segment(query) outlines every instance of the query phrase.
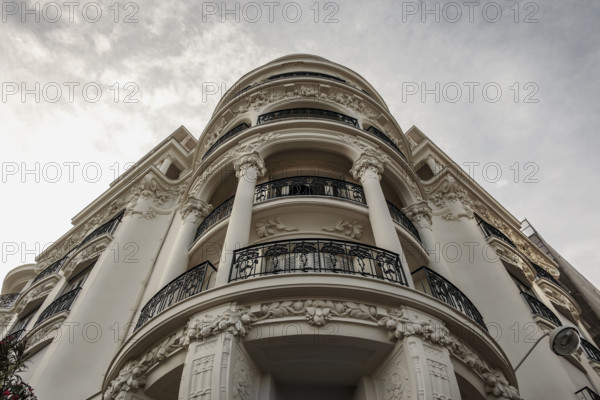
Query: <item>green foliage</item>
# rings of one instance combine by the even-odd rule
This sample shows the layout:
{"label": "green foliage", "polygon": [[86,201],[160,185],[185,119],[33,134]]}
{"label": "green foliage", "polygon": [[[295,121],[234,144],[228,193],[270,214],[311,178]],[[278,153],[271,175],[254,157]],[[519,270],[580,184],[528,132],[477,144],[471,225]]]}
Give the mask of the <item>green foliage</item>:
{"label": "green foliage", "polygon": [[32,388],[22,380],[18,373],[26,369],[26,358],[25,354],[26,342],[18,340],[18,336],[13,334],[6,337],[0,341],[0,379],[2,383],[1,399],[6,400],[37,400]]}

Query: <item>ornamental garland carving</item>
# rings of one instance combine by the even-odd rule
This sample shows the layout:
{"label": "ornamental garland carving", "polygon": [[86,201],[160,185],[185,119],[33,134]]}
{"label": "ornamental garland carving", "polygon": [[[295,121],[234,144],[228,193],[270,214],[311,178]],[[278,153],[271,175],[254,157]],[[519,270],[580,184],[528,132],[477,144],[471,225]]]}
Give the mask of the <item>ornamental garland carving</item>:
{"label": "ornamental garland carving", "polygon": [[[429,320],[420,320],[416,317],[409,318],[404,308],[387,309],[361,303],[323,299],[304,299],[260,304],[252,313],[251,307],[234,305],[215,317],[207,315],[200,317],[193,317],[185,328],[168,337],[155,347],[139,358],[125,363],[117,377],[110,382],[104,393],[104,400],[113,400],[119,393],[133,391],[143,388],[148,370],[180,349],[187,348],[193,341],[204,341],[216,335],[226,332],[238,337],[246,336],[252,325],[260,321],[290,317],[304,317],[310,325],[321,327],[333,318],[355,319],[370,322],[387,329],[390,340],[396,341],[411,336],[415,336],[434,345],[447,348],[449,352],[474,370],[485,382],[487,392],[502,400],[522,400],[516,388],[510,385],[502,372],[489,366],[486,361],[450,333],[443,324]],[[390,393],[402,393],[402,386],[391,388]]]}
{"label": "ornamental garland carving", "polygon": [[260,305],[260,311],[256,313],[256,321],[278,318],[297,316],[306,318],[309,324],[315,326],[324,326],[332,317],[345,318],[351,318],[376,322],[377,312],[376,307],[354,302],[345,302],[326,300],[292,300]]}
{"label": "ornamental garland carving", "polygon": [[339,232],[353,239],[359,239],[362,235],[363,229],[363,225],[352,219],[338,219],[334,226],[323,226],[322,230],[329,232]]}
{"label": "ornamental garland carving", "polygon": [[274,235],[278,231],[290,232],[291,231],[298,231],[299,229],[295,227],[290,227],[286,225],[281,222],[279,216],[269,219],[264,219],[260,221],[256,224],[256,231],[259,238],[268,237]]}

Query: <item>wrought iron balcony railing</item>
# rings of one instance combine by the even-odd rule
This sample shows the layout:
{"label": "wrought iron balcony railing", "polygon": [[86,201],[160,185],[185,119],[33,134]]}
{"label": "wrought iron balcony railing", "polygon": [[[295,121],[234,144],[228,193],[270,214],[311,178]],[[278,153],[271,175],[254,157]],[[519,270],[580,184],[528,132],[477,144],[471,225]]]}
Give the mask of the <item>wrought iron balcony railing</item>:
{"label": "wrought iron balcony railing", "polygon": [[582,338],[580,338],[581,345],[585,352],[589,360],[599,362],[600,364],[600,350],[593,345],[593,344]]}
{"label": "wrought iron balcony railing", "polygon": [[304,71],[298,71],[296,72],[291,72],[275,75],[268,78],[267,77],[267,81],[271,81],[284,78],[295,77],[316,77],[321,78],[338,81],[346,84],[346,81],[340,78],[325,74],[321,73]]}
{"label": "wrought iron balcony railing", "polygon": [[486,235],[486,237],[493,236],[497,237],[505,242],[514,248],[517,248],[513,241],[498,229],[492,225],[488,223],[478,216],[476,215],[477,221],[478,219],[478,224]]}
{"label": "wrought iron balcony railing", "polygon": [[6,336],[2,339],[5,340],[12,337],[14,341],[15,340],[19,340],[21,336],[25,333],[25,329],[20,329],[6,335]]}
{"label": "wrought iron balcony railing", "polygon": [[339,198],[356,202],[362,204],[366,204],[364,192],[361,186],[351,183],[335,179],[310,176],[300,176],[288,178],[280,179],[257,185],[255,191],[255,203],[259,203],[270,199],[295,196],[326,196]]}
{"label": "wrought iron balcony railing", "polygon": [[231,139],[239,134],[250,127],[245,123],[241,123],[230,130],[218,138],[213,144],[205,153],[202,157],[202,161],[215,150],[225,142]]}
{"label": "wrought iron balcony railing", "polygon": [[544,278],[549,280],[559,286],[561,286],[559,282],[548,272],[543,268],[535,263],[531,262],[531,263],[536,271],[537,277],[540,278]]}
{"label": "wrought iron balcony railing", "polygon": [[407,160],[406,156],[403,153],[397,145],[387,135],[375,127],[374,126],[370,126],[366,131],[370,133],[378,138],[384,142],[389,146],[395,150],[403,159]]}
{"label": "wrought iron balcony railing", "polygon": [[586,386],[575,393],[578,397],[579,399],[584,400],[600,400],[600,395],[599,395]]}
{"label": "wrought iron balcony railing", "polygon": [[230,282],[258,276],[293,273],[331,273],[357,275],[383,280],[408,286],[404,270],[399,255],[389,251],[375,247],[352,242],[322,239],[297,239],[264,243],[235,250],[229,278]]}
{"label": "wrought iron balcony railing", "polygon": [[14,304],[19,295],[19,293],[14,293],[16,294],[8,294],[0,295],[0,308],[4,309],[8,309],[12,307]]}
{"label": "wrought iron balcony railing", "polygon": [[173,280],[164,287],[146,303],[142,310],[135,328],[137,330],[148,321],[168,308],[182,301],[207,289],[210,281],[210,276],[212,271],[216,271],[215,267],[207,261],[187,271]]}
{"label": "wrought iron balcony railing", "polygon": [[525,292],[521,292],[528,304],[533,314],[538,315],[550,321],[556,325],[561,326],[562,324],[557,316],[544,304],[536,298]]}
{"label": "wrought iron balcony railing", "polygon": [[387,201],[388,208],[390,212],[392,219],[403,226],[406,229],[421,243],[421,239],[417,229],[412,222],[401,210],[391,203]]}
{"label": "wrought iron balcony railing", "polygon": [[212,211],[202,222],[199,226],[196,232],[195,241],[205,232],[211,227],[220,221],[230,216],[233,208],[234,197],[231,197],[224,202]]}
{"label": "wrought iron balcony railing", "polygon": [[58,298],[47,307],[40,315],[38,319],[34,325],[34,327],[38,325],[43,321],[49,318],[54,315],[66,310],[70,310],[71,305],[82,288],[79,287],[63,295]]}
{"label": "wrought iron balcony railing", "polygon": [[82,246],[86,243],[102,235],[103,234],[108,233],[112,234],[118,225],[121,221],[124,215],[124,210],[120,214],[113,218],[96,229],[84,238],[78,247]]}
{"label": "wrought iron balcony railing", "polygon": [[40,272],[34,279],[32,283],[33,284],[41,280],[46,277],[51,275],[57,273],[68,258],[68,256],[66,256],[53,263]]}
{"label": "wrought iron balcony railing", "polygon": [[337,112],[327,110],[310,108],[297,108],[293,109],[288,109],[276,111],[264,114],[258,117],[257,124],[262,124],[278,120],[301,118],[305,118],[326,119],[350,125],[358,128],[358,123],[356,119]]}
{"label": "wrought iron balcony railing", "polygon": [[468,297],[454,285],[443,277],[435,272],[424,266],[412,272],[415,288],[443,302],[460,311],[478,324],[487,331],[486,325],[482,316],[478,310]]}

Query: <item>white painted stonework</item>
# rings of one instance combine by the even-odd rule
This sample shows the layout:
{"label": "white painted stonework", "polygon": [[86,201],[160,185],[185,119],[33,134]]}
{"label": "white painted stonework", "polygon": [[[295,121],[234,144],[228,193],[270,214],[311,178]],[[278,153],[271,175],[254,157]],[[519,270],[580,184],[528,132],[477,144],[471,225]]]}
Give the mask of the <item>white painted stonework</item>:
{"label": "white painted stonework", "polygon": [[[320,57],[299,54],[277,59],[245,75],[234,87],[248,88],[239,93],[226,93],[198,140],[181,126],[73,219],[74,227],[38,256],[37,263],[14,268],[5,278],[0,305],[2,336],[17,332],[27,341],[32,362],[25,376],[41,400],[85,399],[94,400],[292,400],[296,399],[359,400],[554,400],[577,399],[583,389],[599,393],[600,356],[582,318],[582,306],[557,282],[561,268],[519,231],[520,222],[484,191],[415,126],[404,133],[377,91],[357,73]],[[587,347],[560,359],[543,340],[516,373],[513,368],[541,335],[559,325],[577,327]]]}

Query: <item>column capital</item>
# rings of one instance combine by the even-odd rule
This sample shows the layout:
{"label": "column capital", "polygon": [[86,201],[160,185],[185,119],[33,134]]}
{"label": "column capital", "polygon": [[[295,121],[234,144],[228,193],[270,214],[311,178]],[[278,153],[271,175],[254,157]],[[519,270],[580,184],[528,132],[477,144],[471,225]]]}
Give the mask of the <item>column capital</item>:
{"label": "column capital", "polygon": [[378,178],[381,179],[381,175],[384,170],[384,161],[380,158],[375,155],[364,153],[354,162],[352,169],[349,171],[356,180],[362,180],[364,174],[367,170],[377,175]]}
{"label": "column capital", "polygon": [[432,223],[432,210],[427,201],[421,201],[404,208],[403,211],[408,218],[414,223],[420,227],[423,228],[431,229]]}
{"label": "column capital", "polygon": [[202,200],[197,199],[193,197],[189,197],[186,201],[182,206],[180,211],[183,220],[186,221],[190,215],[193,222],[197,224],[204,218],[209,214],[212,209],[212,205],[207,203]]}
{"label": "column capital", "polygon": [[256,171],[257,177],[262,177],[266,172],[265,164],[263,160],[257,152],[241,155],[234,163],[234,168],[236,172],[236,177],[239,178],[244,175],[246,169],[250,167],[255,167]]}

